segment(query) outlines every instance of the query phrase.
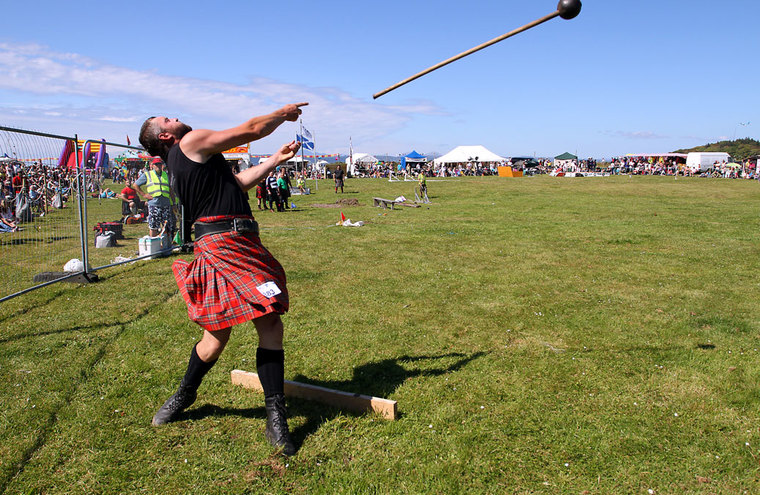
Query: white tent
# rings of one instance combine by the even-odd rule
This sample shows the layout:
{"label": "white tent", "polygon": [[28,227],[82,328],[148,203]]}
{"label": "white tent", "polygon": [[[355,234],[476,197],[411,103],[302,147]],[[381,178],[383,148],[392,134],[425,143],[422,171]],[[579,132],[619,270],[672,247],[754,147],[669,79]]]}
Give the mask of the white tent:
{"label": "white tent", "polygon": [[434,160],[434,165],[438,167],[445,164],[468,163],[500,163],[505,161],[505,158],[497,155],[481,145],[475,145],[473,146],[459,146],[442,156]]}
{"label": "white tent", "polygon": [[[288,160],[284,165],[287,168],[296,168],[296,170],[301,170],[309,166],[309,160],[298,155]],[[269,159],[269,157],[262,157],[258,159],[258,164],[262,163]]]}
{"label": "white tent", "polygon": [[353,156],[347,157],[346,162],[348,172],[353,175],[356,173],[356,165],[373,165],[378,163],[380,161],[375,157],[366,153],[354,153]]}
{"label": "white tent", "polygon": [[242,159],[242,163],[240,169],[244,170],[251,166],[251,158],[250,154],[246,153],[223,153],[225,160],[231,162],[238,162],[239,164]]}

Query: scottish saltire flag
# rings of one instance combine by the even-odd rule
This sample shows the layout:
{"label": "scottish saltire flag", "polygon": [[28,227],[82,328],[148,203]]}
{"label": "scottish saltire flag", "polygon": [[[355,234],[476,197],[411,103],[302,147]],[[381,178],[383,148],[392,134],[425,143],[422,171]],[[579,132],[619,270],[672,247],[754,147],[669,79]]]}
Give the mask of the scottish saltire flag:
{"label": "scottish saltire flag", "polygon": [[312,135],[306,128],[302,128],[302,135],[297,134],[296,139],[301,145],[305,150],[314,150],[314,144]]}
{"label": "scottish saltire flag", "polygon": [[296,137],[297,142],[299,142],[303,148],[303,149],[308,150],[314,150],[314,143],[303,136],[297,134]]}

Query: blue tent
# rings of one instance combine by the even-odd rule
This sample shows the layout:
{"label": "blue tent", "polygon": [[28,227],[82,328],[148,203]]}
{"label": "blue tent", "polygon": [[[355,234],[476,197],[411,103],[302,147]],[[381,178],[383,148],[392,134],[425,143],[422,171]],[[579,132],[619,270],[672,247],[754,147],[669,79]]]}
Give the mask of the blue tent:
{"label": "blue tent", "polygon": [[407,162],[418,163],[422,163],[427,162],[427,158],[423,155],[419,154],[414,149],[412,152],[406,155],[401,158],[400,165],[401,169],[406,169]]}

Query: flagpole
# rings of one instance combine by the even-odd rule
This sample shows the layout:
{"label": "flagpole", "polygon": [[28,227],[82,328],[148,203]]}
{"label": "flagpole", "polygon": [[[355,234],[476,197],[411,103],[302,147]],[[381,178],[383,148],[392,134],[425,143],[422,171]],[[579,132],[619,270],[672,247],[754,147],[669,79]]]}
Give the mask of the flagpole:
{"label": "flagpole", "polygon": [[[312,134],[312,136],[311,140],[313,144],[313,154],[315,166],[317,162],[316,157],[316,139],[314,138],[314,134]],[[315,191],[318,191],[318,175],[315,175]]]}
{"label": "flagpole", "polygon": [[[301,148],[302,168],[301,172],[303,176],[303,162],[304,158],[303,149],[303,145],[305,140],[303,132],[303,128],[302,119],[299,118],[300,130],[300,138]],[[297,166],[296,169],[297,171]]]}

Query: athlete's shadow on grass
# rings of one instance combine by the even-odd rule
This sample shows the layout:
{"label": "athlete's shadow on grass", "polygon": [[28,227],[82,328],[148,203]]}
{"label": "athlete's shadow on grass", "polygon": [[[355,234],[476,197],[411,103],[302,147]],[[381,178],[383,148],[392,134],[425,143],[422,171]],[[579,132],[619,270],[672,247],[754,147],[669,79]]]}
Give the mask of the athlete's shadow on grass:
{"label": "athlete's shadow on grass", "polygon": [[[480,352],[469,355],[460,353],[450,353],[437,355],[415,356],[402,356],[395,358],[372,362],[357,366],[354,370],[352,379],[339,381],[322,381],[310,379],[302,375],[294,376],[293,381],[299,382],[347,392],[386,398],[396,390],[407,379],[418,377],[430,377],[439,376],[459,370],[473,360],[486,353]],[[450,362],[450,358],[456,358],[456,362],[446,365],[446,361]],[[413,366],[418,362],[421,366]]]}
{"label": "athlete's shadow on grass", "polygon": [[223,407],[207,403],[197,408],[184,411],[177,419],[177,421],[198,420],[208,417],[219,417],[232,416],[256,419],[266,418],[266,412],[264,407],[239,408]]}
{"label": "athlete's shadow on grass", "polygon": [[[355,368],[352,379],[341,381],[326,381],[312,380],[301,375],[294,377],[294,381],[347,392],[386,398],[408,379],[419,377],[435,377],[457,371],[475,359],[486,353],[478,352],[473,354],[451,353],[436,355],[407,356],[366,363]],[[292,437],[298,448],[309,435],[317,431],[323,423],[341,414],[358,415],[363,413],[356,413],[308,400],[295,398],[289,398],[290,417],[306,416],[306,423],[292,430]],[[403,406],[399,412],[399,416],[403,416]],[[456,359],[452,364],[451,359]]]}
{"label": "athlete's shadow on grass", "polygon": [[[451,353],[437,355],[407,356],[367,363],[355,368],[352,379],[341,381],[326,381],[312,380],[299,374],[292,380],[347,392],[386,398],[408,379],[418,377],[434,377],[457,371],[475,359],[486,353],[478,352],[473,354]],[[307,437],[318,430],[322,424],[342,414],[356,416],[363,414],[345,410],[313,401],[296,398],[288,398],[289,414],[290,418],[305,417],[307,422],[290,430],[294,442],[299,449]],[[222,407],[207,403],[196,408],[192,408],[180,414],[176,421],[199,420],[212,416],[216,417],[235,416],[256,419],[266,419],[265,407],[239,408]],[[403,416],[403,407],[398,415]],[[264,396],[260,396],[261,404]]]}

